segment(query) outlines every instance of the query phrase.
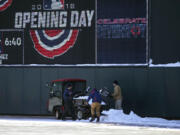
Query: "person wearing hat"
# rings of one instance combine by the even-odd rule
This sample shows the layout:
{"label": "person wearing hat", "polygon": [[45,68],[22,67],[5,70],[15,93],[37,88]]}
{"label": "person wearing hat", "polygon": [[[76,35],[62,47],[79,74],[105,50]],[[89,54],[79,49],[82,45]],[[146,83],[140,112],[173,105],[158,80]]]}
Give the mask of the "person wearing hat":
{"label": "person wearing hat", "polygon": [[102,98],[99,92],[94,88],[91,92],[88,98],[87,102],[89,102],[90,99],[92,99],[91,110],[91,115],[92,117],[90,121],[91,122],[95,120],[95,113],[97,117],[97,121],[95,122],[99,122],[100,118],[100,112],[101,106]]}
{"label": "person wearing hat", "polygon": [[121,89],[117,80],[116,79],[113,83],[114,89],[114,91],[112,95],[115,101],[115,109],[120,110],[122,109],[121,104],[122,106],[122,94]]}
{"label": "person wearing hat", "polygon": [[68,84],[67,88],[65,90],[63,95],[64,103],[64,110],[62,118],[64,120],[68,113],[70,116],[72,116],[72,119],[75,120],[75,115],[73,101],[73,94],[72,87],[73,89],[72,84]]}

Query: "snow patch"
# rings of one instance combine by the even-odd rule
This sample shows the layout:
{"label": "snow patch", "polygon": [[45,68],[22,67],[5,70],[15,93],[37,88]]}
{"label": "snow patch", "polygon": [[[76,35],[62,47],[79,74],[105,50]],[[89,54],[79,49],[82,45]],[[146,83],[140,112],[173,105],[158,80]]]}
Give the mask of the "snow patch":
{"label": "snow patch", "polygon": [[153,64],[153,60],[151,58],[149,61],[149,65]]}
{"label": "snow patch", "polygon": [[150,64],[149,67],[180,67],[180,62],[175,62],[177,63],[173,63],[163,64]]}
{"label": "snow patch", "polygon": [[[160,118],[153,118],[147,117],[143,118],[137,115],[133,112],[130,112],[130,115],[124,114],[122,110],[117,110],[111,109],[108,111],[103,111],[102,113],[106,115],[102,115],[100,119],[100,123],[104,123],[104,124],[108,123],[113,124],[121,124],[137,126],[150,126],[154,127],[173,128],[180,128],[180,120],[167,120]],[[30,126],[43,125],[43,124],[46,125],[52,126],[52,124],[56,125],[61,124],[66,124],[70,123],[70,125],[74,123],[76,126],[79,122],[80,123],[83,125],[89,124],[89,120],[75,120],[77,121],[68,120],[64,121],[60,120],[56,120],[53,115],[53,117],[35,117],[19,116],[0,116],[0,121],[1,125],[7,124],[8,125],[12,124],[12,123],[16,125],[19,124],[30,124]]]}
{"label": "snow patch", "polygon": [[[88,98],[88,96],[81,96],[73,99],[83,99],[87,100]],[[92,103],[92,99],[90,99],[88,103],[90,106]],[[105,102],[104,103],[102,100],[101,105],[106,105]]]}
{"label": "snow patch", "polygon": [[124,114],[122,110],[117,110],[111,109],[108,111],[103,111],[103,114],[107,115],[105,116],[101,116],[101,122],[109,123],[113,123],[128,124],[138,125],[149,126],[167,127],[169,127],[180,128],[180,120],[167,120],[160,118],[153,118],[147,117],[143,118],[137,115],[133,112],[129,112],[131,113],[129,115],[125,114]]}
{"label": "snow patch", "polygon": [[161,64],[153,64],[153,60],[151,58],[149,61],[149,67],[180,67],[180,62],[173,63]]}
{"label": "snow patch", "polygon": [[14,64],[12,65],[4,64],[0,66],[7,67],[13,66],[20,67],[30,67],[28,66],[37,67],[48,67],[46,66],[51,67],[114,67],[121,66],[119,67],[123,66],[121,67],[133,66],[137,67],[142,66],[148,66],[148,64],[77,64],[71,65],[67,64],[69,65],[61,64],[23,64],[25,65],[21,64]]}
{"label": "snow patch", "polygon": [[88,97],[89,96],[80,96],[78,97],[73,99],[86,99],[87,101]]}

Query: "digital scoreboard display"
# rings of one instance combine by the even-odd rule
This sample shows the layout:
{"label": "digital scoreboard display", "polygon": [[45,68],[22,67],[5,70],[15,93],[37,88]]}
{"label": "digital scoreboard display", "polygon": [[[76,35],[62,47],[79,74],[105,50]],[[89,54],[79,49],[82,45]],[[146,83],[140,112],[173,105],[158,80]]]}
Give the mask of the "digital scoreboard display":
{"label": "digital scoreboard display", "polygon": [[147,55],[148,49],[146,42],[147,36],[146,0],[113,0],[109,1],[101,0],[27,0],[26,2],[23,0],[0,0],[0,65],[42,65],[56,65],[97,64],[147,64]]}
{"label": "digital scoreboard display", "polygon": [[146,35],[147,29],[146,31],[147,26],[146,9],[146,0],[106,0],[108,1],[102,0],[97,0],[97,62],[103,64],[146,64],[147,62],[147,50]]}
{"label": "digital scoreboard display", "polygon": [[24,53],[23,47],[24,49],[24,44],[23,31],[19,30],[0,30],[0,56],[1,64],[21,64],[25,63],[23,61],[23,51]]}
{"label": "digital scoreboard display", "polygon": [[95,64],[95,23],[96,13],[95,4],[96,4],[95,0],[29,0],[25,2],[24,0],[4,0],[0,2],[0,19],[1,17],[0,26],[0,62],[3,66],[3,64],[13,65],[15,64],[28,65],[37,64],[35,65],[43,64],[47,65],[60,64]]}

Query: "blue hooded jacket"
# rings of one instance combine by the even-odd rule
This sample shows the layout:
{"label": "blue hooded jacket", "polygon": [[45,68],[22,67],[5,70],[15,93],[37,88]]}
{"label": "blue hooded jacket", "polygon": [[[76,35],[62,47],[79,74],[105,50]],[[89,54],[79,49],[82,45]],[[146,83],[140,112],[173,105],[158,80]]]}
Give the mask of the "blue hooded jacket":
{"label": "blue hooded jacket", "polygon": [[96,89],[93,89],[90,94],[87,101],[89,102],[90,99],[92,99],[92,102],[96,102],[101,103],[102,101],[101,95],[99,93]]}
{"label": "blue hooded jacket", "polygon": [[72,100],[73,96],[73,94],[72,90],[66,89],[65,90],[63,96],[64,100]]}

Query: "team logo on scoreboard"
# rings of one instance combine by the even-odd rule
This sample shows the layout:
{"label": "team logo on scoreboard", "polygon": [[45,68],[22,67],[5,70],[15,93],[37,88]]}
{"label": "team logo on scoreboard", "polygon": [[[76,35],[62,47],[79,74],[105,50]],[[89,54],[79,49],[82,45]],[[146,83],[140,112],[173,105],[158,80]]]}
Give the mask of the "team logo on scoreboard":
{"label": "team logo on scoreboard", "polygon": [[47,10],[55,10],[64,9],[64,0],[44,0],[44,9]]}
{"label": "team logo on scoreboard", "polygon": [[[68,50],[74,46],[76,39],[78,35],[78,30],[69,30],[65,29],[63,30],[57,29],[59,30],[31,30],[30,33],[32,39],[34,44],[34,48],[38,51],[38,53],[45,57],[52,59],[63,54],[68,51]],[[59,10],[64,9],[64,0],[44,0],[43,6],[44,10]]]}
{"label": "team logo on scoreboard", "polygon": [[11,5],[12,1],[13,0],[0,0],[0,11],[4,11],[5,10]]}
{"label": "team logo on scoreboard", "polygon": [[32,39],[34,43],[34,47],[42,56],[53,59],[54,57],[59,56],[63,54],[68,51],[68,50],[74,46],[76,39],[78,35],[78,30],[69,30],[65,29],[67,30],[31,30],[30,33]]}

